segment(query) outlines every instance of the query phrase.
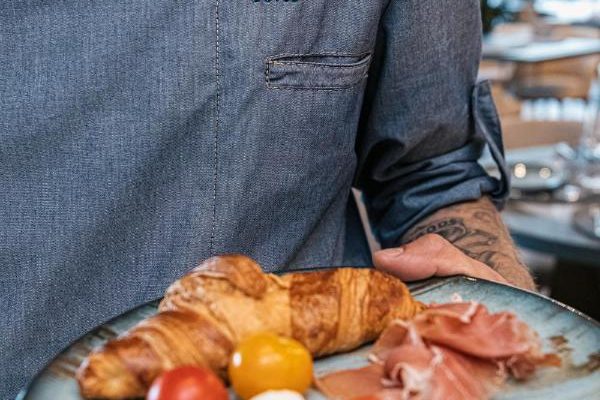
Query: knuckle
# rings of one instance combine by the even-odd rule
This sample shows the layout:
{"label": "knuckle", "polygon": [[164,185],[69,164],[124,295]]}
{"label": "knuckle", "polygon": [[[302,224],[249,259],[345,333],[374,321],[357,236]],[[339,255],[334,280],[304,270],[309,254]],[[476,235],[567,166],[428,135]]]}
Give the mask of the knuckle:
{"label": "knuckle", "polygon": [[429,233],[425,235],[422,238],[425,243],[435,247],[441,247],[446,246],[449,242],[444,238],[440,235],[436,233]]}

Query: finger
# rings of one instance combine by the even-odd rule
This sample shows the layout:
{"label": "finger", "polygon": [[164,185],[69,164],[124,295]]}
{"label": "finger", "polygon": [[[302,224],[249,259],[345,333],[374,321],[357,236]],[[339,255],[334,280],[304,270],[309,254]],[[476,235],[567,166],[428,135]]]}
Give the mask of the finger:
{"label": "finger", "polygon": [[425,279],[434,276],[439,276],[464,275],[472,277],[506,283],[505,279],[486,265],[475,260],[469,259],[464,254],[460,257],[444,256],[436,256],[432,257],[421,253],[416,254],[405,248],[392,251],[382,251],[375,254],[373,259],[375,267],[396,276],[405,281],[409,281]]}
{"label": "finger", "polygon": [[404,281],[411,281],[425,279],[436,275],[438,267],[435,263],[429,262],[425,262],[417,255],[407,253],[405,246],[378,251],[373,254],[373,263],[376,268],[395,276]]}
{"label": "finger", "polygon": [[436,275],[437,276],[445,276],[464,273],[467,273],[470,263],[466,256],[439,235],[426,235],[400,248],[383,250],[375,255],[374,260],[376,265],[389,272],[394,273],[404,279],[421,279]]}
{"label": "finger", "polygon": [[424,279],[434,276],[447,276],[460,274],[500,282],[507,282],[503,277],[486,265],[467,256],[453,245],[438,235],[426,235],[402,247],[383,250],[375,253],[373,257],[374,266],[396,276],[405,281]]}

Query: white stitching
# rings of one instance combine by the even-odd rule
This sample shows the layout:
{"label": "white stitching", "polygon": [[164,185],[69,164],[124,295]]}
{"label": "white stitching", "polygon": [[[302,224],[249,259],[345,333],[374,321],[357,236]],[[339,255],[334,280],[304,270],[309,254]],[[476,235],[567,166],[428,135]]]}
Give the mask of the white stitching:
{"label": "white stitching", "polygon": [[[324,69],[337,68],[351,70],[359,69],[363,68],[371,62],[371,52],[347,53],[349,52],[322,52],[320,53],[285,53],[267,57],[265,59],[266,68],[265,69],[265,80],[267,88],[273,89],[308,90],[320,90],[329,91],[346,89],[357,85],[365,79],[368,75],[368,70],[358,79],[354,82],[348,84],[331,86],[302,86],[284,85],[282,86],[272,85],[270,80],[271,72],[271,66],[279,66],[283,67],[293,65],[307,69]],[[360,61],[350,64],[340,64],[293,61],[282,60],[282,58],[291,57],[302,57],[329,56],[331,55],[345,57],[361,57]]]}
{"label": "white stitching", "polygon": [[213,188],[213,210],[211,232],[209,247],[209,254],[212,255],[214,251],[214,243],[216,235],[217,203],[217,192],[218,170],[218,147],[219,125],[219,119],[220,115],[219,106],[220,77],[219,64],[219,0],[216,0],[215,7],[215,67],[214,65],[215,73],[216,88],[215,103],[215,121],[214,144],[214,165]]}
{"label": "white stitching", "polygon": [[357,62],[348,64],[341,64],[325,63],[302,61],[293,61],[269,60],[268,63],[274,65],[279,65],[283,66],[288,65],[296,65],[304,67],[327,68],[349,68],[347,69],[355,68],[359,68],[370,62],[370,55]]}
{"label": "white stitching", "polygon": [[331,55],[343,57],[360,57],[372,54],[368,51],[363,52],[330,52],[308,53],[283,53],[267,57],[271,60],[275,60],[279,58],[290,57],[302,57],[327,56]]}

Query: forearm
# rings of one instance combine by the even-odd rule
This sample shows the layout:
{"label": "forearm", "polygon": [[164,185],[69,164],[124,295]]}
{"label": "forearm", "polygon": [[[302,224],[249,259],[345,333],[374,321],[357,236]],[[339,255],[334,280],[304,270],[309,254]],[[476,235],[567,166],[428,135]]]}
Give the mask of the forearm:
{"label": "forearm", "polygon": [[476,201],[461,203],[439,210],[425,219],[408,231],[403,238],[403,242],[410,242],[428,233],[437,233],[453,244],[468,256],[485,264],[496,271],[512,284],[531,290],[536,289],[533,280],[527,269],[520,260],[513,242],[496,209],[487,197]]}

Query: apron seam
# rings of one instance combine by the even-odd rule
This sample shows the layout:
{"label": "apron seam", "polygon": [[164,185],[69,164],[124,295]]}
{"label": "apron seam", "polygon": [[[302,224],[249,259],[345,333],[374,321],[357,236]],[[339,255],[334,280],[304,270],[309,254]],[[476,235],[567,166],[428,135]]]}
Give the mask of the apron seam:
{"label": "apron seam", "polygon": [[219,94],[220,90],[219,47],[219,0],[216,0],[215,5],[215,66],[214,64],[216,89],[215,100],[215,117],[213,157],[214,172],[213,177],[213,203],[211,231],[209,246],[209,252],[211,255],[214,253],[216,233],[217,207],[217,196],[218,174],[218,141],[220,125],[220,110],[219,105],[220,98]]}

